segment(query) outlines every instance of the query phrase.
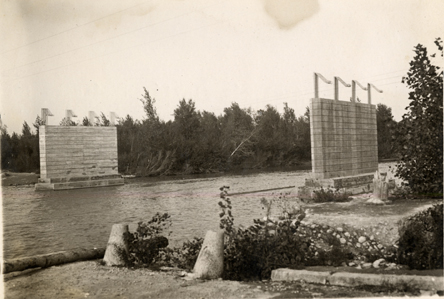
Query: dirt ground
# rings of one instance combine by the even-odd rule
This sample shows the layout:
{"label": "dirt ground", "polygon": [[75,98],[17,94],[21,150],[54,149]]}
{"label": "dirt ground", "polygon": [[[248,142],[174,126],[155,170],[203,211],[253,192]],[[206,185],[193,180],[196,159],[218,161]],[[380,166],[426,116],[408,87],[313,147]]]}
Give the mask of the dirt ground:
{"label": "dirt ground", "polygon": [[147,269],[131,269],[102,266],[99,261],[86,261],[56,266],[45,269],[30,270],[4,275],[4,294],[6,299],[33,298],[56,298],[60,299],[69,298],[101,298],[105,299],[114,298],[194,298],[300,298],[331,297],[371,297],[417,295],[417,293],[374,288],[351,289],[353,288],[307,284],[303,282],[279,282],[267,281],[243,282],[216,280],[207,281],[199,280],[191,280],[181,276],[185,273],[178,269],[171,271],[154,271]]}
{"label": "dirt ground", "polygon": [[393,245],[395,241],[399,238],[398,229],[398,224],[401,219],[414,214],[430,207],[437,203],[442,203],[442,200],[431,199],[419,200],[409,200],[407,199],[397,200],[385,205],[380,205],[366,204],[372,194],[356,195],[352,201],[340,203],[328,203],[310,204],[304,207],[308,209],[307,217],[303,221],[310,223],[324,224],[335,227],[340,227],[344,225],[361,230],[369,236],[373,235],[377,239],[384,245]]}

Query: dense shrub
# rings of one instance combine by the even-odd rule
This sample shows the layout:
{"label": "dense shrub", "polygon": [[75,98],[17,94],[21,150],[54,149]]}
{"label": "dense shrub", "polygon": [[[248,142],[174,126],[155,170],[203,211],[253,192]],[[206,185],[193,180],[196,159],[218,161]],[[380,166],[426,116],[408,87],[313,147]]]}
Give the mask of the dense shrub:
{"label": "dense shrub", "polygon": [[163,253],[162,260],[166,265],[181,268],[189,271],[193,269],[203,243],[203,238],[199,238],[195,237],[193,240],[189,241],[189,240],[184,242],[181,247],[170,248],[166,248]]}
{"label": "dense shrub", "polygon": [[139,222],[136,230],[134,233],[128,232],[124,234],[124,238],[128,245],[128,253],[125,253],[122,249],[121,254],[128,265],[149,266],[160,260],[159,257],[160,250],[168,246],[168,239],[160,234],[165,230],[170,227],[171,223],[170,216],[166,213],[163,214],[157,213],[152,218],[152,219],[145,223]]}
{"label": "dense shrub", "polygon": [[408,265],[412,269],[443,269],[443,204],[438,204],[426,210],[418,213],[408,218],[401,223],[399,227],[399,233],[400,237],[397,255],[399,263]]}
{"label": "dense shrub", "polygon": [[340,189],[336,189],[334,190],[330,188],[328,188],[324,189],[322,186],[319,190],[314,190],[313,192],[313,196],[312,201],[317,203],[326,202],[343,202],[350,201],[350,196],[351,194],[345,191],[341,191]]}
{"label": "dense shrub", "polygon": [[219,204],[222,209],[221,215],[221,228],[225,230],[226,237],[225,241],[224,260],[224,269],[223,278],[233,280],[258,279],[265,279],[269,278],[273,269],[284,267],[293,268],[302,268],[306,253],[310,244],[307,240],[296,235],[297,230],[304,215],[303,211],[298,214],[294,213],[294,209],[289,213],[285,211],[280,218],[281,220],[272,220],[269,216],[269,211],[274,201],[263,199],[262,204],[267,208],[267,216],[263,219],[256,219],[253,226],[246,228],[237,228],[233,227],[233,217],[231,213],[231,203],[227,195],[227,187],[222,187],[222,200]]}

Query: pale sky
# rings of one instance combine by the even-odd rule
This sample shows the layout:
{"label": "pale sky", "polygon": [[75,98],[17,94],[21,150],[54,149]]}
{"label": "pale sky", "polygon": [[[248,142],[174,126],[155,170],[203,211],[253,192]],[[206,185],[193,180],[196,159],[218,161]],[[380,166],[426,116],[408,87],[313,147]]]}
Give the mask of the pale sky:
{"label": "pale sky", "polygon": [[[0,26],[2,41],[0,45],[0,110],[2,122],[7,125],[9,133],[20,132],[25,120],[31,126],[42,108],[48,108],[55,115],[49,118],[49,125],[58,125],[67,108],[73,110],[80,120],[91,111],[108,115],[112,111],[122,118],[128,114],[137,119],[143,119],[144,115],[140,100],[144,86],[156,100],[157,111],[161,119],[169,121],[181,98],[194,100],[197,109],[222,114],[224,109],[236,101],[242,108],[263,109],[268,103],[283,112],[283,101],[293,108],[297,116],[302,115],[314,96],[313,73],[318,72],[330,80],[337,75],[349,84],[353,78],[363,84],[372,83],[384,92],[372,91],[372,102],[385,104],[391,107],[396,120],[400,120],[408,103],[408,90],[400,80],[408,70],[414,46],[421,42],[432,53],[438,51],[432,42],[444,32],[443,20],[444,0],[233,0],[151,0],[99,0],[0,0]],[[333,98],[333,86],[320,83],[321,98]],[[340,98],[347,101],[351,95],[351,89],[340,86]],[[358,90],[358,96],[364,103],[367,99],[366,91]]]}

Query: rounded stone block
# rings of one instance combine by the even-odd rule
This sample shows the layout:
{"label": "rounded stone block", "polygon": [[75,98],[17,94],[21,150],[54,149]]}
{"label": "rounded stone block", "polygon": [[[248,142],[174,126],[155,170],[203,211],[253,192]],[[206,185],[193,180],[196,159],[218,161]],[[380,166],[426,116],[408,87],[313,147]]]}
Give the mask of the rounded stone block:
{"label": "rounded stone block", "polygon": [[128,225],[124,224],[114,224],[112,227],[111,232],[105,253],[104,257],[104,261],[107,266],[124,265],[125,263],[121,255],[122,250],[128,253],[128,245],[124,240],[124,233],[128,232]]}
{"label": "rounded stone block", "polygon": [[195,278],[210,279],[216,279],[221,277],[223,272],[223,265],[224,243],[224,232],[222,231],[212,232],[214,231],[207,231],[206,235],[193,270]]}

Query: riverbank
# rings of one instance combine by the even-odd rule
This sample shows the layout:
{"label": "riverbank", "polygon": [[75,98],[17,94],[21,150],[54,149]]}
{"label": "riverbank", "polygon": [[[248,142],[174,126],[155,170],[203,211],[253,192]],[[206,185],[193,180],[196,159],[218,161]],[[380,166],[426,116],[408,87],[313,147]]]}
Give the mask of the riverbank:
{"label": "riverbank", "polygon": [[261,281],[245,282],[214,280],[190,280],[181,269],[167,269],[155,271],[148,269],[132,269],[103,266],[98,260],[73,263],[44,269],[37,269],[4,275],[4,294],[6,299],[33,298],[51,299],[94,298],[102,299],[117,298],[155,298],[161,299],[180,298],[289,298],[338,297],[376,297],[399,296],[417,296],[421,294],[434,295],[419,290],[399,289],[387,287],[374,287],[364,286],[351,288],[347,287],[312,284],[301,281]]}
{"label": "riverbank", "polygon": [[32,185],[36,184],[40,175],[35,173],[22,173],[10,172],[6,171],[1,173],[1,180],[2,178],[1,185],[4,186],[13,186]]}
{"label": "riverbank", "polygon": [[[144,177],[130,176],[125,176],[125,183],[130,183],[142,181],[165,181],[183,179],[194,179],[214,177],[218,177],[228,175],[245,175],[263,173],[283,172],[301,170],[311,170],[311,161],[304,161],[297,165],[285,167],[273,167],[254,169],[235,169],[225,172],[194,174],[178,174],[167,176],[148,176]],[[28,185],[34,187],[40,177],[40,174],[32,173],[23,173],[4,171],[1,175],[2,180],[1,183],[2,186],[19,186]]]}

